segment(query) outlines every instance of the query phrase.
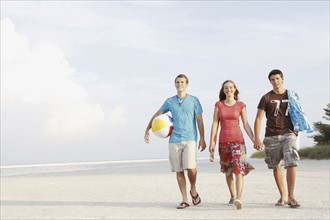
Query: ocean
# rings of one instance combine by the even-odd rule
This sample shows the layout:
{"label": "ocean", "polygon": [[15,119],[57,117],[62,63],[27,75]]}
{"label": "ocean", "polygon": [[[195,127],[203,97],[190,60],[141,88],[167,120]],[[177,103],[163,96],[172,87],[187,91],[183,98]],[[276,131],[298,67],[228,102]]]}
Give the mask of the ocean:
{"label": "ocean", "polygon": [[164,167],[164,165],[168,163],[168,159],[153,159],[151,160],[133,160],[113,161],[91,162],[67,163],[40,164],[28,165],[17,165],[1,166],[0,168],[2,177],[7,176],[27,175],[32,174],[39,174],[64,172],[68,172],[100,170],[106,170],[110,171],[117,172],[122,169],[137,169],[145,167],[147,168],[156,166],[159,167]]}
{"label": "ocean", "polygon": [[[73,172],[83,174],[83,175],[92,173],[95,174],[111,174],[144,173],[151,173],[170,172],[170,165],[168,159],[151,159],[147,160],[130,160],[114,161],[92,162],[69,163],[22,165],[18,165],[0,166],[1,173],[0,176],[2,177],[24,175],[31,175],[65,173],[69,175]],[[304,169],[309,171],[318,170],[329,170],[330,163],[329,160],[324,160],[316,161],[306,159],[299,161],[298,171],[300,167],[304,167]],[[213,172],[215,173],[220,172],[219,158],[217,156],[214,162],[210,163],[208,158],[197,158],[197,166],[198,172]],[[255,159],[249,158],[246,160],[255,167],[255,171],[269,171],[263,159]]]}

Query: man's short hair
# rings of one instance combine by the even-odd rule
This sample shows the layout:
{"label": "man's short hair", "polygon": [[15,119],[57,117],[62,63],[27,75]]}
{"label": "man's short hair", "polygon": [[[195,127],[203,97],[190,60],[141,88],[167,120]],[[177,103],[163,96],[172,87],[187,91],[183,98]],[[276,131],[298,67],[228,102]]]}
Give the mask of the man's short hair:
{"label": "man's short hair", "polygon": [[178,77],[179,78],[185,78],[188,85],[189,81],[188,77],[184,74],[182,73],[180,74],[175,78],[175,83]]}
{"label": "man's short hair", "polygon": [[282,71],[281,71],[278,69],[274,69],[269,73],[268,78],[270,81],[270,77],[273,75],[280,75],[283,80],[283,75]]}

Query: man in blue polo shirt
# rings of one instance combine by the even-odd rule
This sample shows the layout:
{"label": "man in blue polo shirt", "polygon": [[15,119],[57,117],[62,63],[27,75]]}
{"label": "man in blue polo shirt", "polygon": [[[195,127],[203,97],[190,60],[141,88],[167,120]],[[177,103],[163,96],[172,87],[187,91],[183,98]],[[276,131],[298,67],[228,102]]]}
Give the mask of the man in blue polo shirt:
{"label": "man in blue polo shirt", "polygon": [[149,122],[145,131],[145,142],[149,144],[149,132],[153,119],[159,115],[170,111],[173,118],[173,129],[169,141],[169,159],[172,172],[176,172],[177,181],[182,195],[182,201],[177,208],[179,209],[183,209],[189,206],[186,188],[186,178],[183,170],[187,170],[189,182],[191,186],[190,193],[193,205],[197,205],[202,201],[196,189],[196,180],[197,174],[196,163],[197,155],[196,157],[197,139],[198,138],[197,129],[198,128],[200,139],[198,145],[198,147],[202,152],[206,147],[204,136],[204,127],[202,115],[203,111],[200,103],[197,97],[187,94],[187,89],[189,81],[187,75],[181,74],[175,78],[175,86],[178,94],[167,99],[158,111],[154,114]]}

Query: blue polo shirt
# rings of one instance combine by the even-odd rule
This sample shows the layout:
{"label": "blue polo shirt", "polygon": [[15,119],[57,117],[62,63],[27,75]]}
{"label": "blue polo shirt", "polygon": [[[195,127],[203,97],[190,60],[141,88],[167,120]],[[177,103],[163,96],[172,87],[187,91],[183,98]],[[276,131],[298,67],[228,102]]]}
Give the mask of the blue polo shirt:
{"label": "blue polo shirt", "polygon": [[159,110],[164,113],[165,113],[170,111],[172,115],[173,119],[173,129],[168,143],[176,143],[184,141],[197,141],[197,137],[198,137],[197,133],[196,122],[196,115],[203,113],[202,107],[197,97],[187,94],[186,98],[185,98],[180,105],[180,99],[176,96],[171,97],[166,100]]}

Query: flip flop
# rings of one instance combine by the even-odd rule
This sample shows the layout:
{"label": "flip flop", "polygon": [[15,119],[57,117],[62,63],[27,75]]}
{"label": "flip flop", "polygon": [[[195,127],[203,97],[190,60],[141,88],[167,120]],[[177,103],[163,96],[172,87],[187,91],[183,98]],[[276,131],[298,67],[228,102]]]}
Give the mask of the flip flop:
{"label": "flip flop", "polygon": [[300,207],[300,205],[294,198],[292,201],[287,204],[292,208],[296,208]]}
{"label": "flip flop", "polygon": [[182,204],[181,202],[177,208],[178,209],[186,209],[184,208],[189,207],[189,204],[185,202],[182,202]]}
{"label": "flip flop", "polygon": [[276,206],[286,206],[284,205],[289,204],[285,201],[282,201],[280,198],[275,205]]}
{"label": "flip flop", "polygon": [[240,200],[236,199],[234,200],[234,204],[237,210],[243,209],[242,208],[242,202]]}
{"label": "flip flop", "polygon": [[197,205],[201,203],[201,197],[200,199],[198,192],[196,196],[193,196],[191,190],[190,192],[192,199],[192,203],[195,205]]}

